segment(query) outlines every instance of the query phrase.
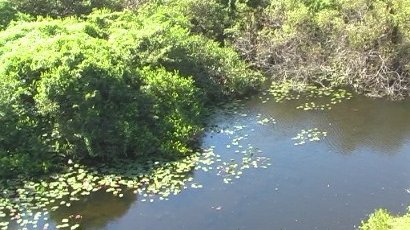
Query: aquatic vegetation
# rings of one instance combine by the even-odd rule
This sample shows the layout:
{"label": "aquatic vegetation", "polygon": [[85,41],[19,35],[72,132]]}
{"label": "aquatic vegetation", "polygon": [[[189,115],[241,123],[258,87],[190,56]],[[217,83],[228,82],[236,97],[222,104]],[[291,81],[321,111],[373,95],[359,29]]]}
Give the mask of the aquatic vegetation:
{"label": "aquatic vegetation", "polygon": [[[241,151],[237,150],[234,152],[240,154],[239,158],[234,159],[222,160],[221,156],[215,153],[213,148],[210,148],[204,151],[205,152],[201,155],[195,170],[201,170],[205,172],[209,172],[216,169],[216,174],[222,178],[224,183],[228,184],[233,182],[234,180],[239,179],[246,169],[266,168],[271,165],[269,157],[260,156],[261,151],[249,145],[247,148]],[[237,149],[240,149],[239,145]],[[227,147],[228,149],[231,147]]]}
{"label": "aquatic vegetation", "polygon": [[311,90],[309,90],[309,94],[306,95],[306,98],[310,98],[315,99],[322,98],[326,100],[326,102],[322,102],[318,104],[312,101],[311,102],[307,102],[295,108],[307,111],[310,110],[331,110],[332,108],[331,106],[336,104],[341,103],[346,100],[350,100],[352,98],[352,94],[343,89],[322,88],[316,87],[311,87]]}
{"label": "aquatic vegetation", "polygon": [[139,202],[154,202],[166,200],[186,189],[200,189],[204,186],[193,178],[194,170],[219,176],[222,183],[231,183],[240,178],[248,169],[265,168],[271,165],[269,158],[263,155],[261,150],[246,142],[253,129],[244,123],[249,121],[257,125],[275,124],[275,120],[271,117],[265,117],[260,114],[246,114],[243,101],[236,100],[233,102],[225,105],[217,112],[223,116],[238,116],[239,120],[231,124],[210,126],[209,133],[221,135],[227,138],[226,148],[230,155],[217,154],[214,147],[203,148],[199,151],[175,158],[171,158],[163,156],[146,156],[135,160],[127,159],[118,159],[112,162],[93,166],[82,165],[71,160],[66,161],[67,167],[63,172],[53,174],[48,177],[43,177],[33,180],[20,178],[1,181],[0,188],[2,192],[0,198],[0,221],[1,227],[16,226],[20,228],[40,228],[53,227],[75,229],[81,227],[81,218],[74,218],[79,214],[73,213],[61,219],[50,221],[50,214],[62,208],[67,208],[97,192],[105,192],[121,199],[131,192],[138,196]]}
{"label": "aquatic vegetation", "polygon": [[266,157],[258,156],[258,153],[260,153],[260,150],[256,150],[251,146],[247,149],[242,151],[243,156],[240,162],[232,158],[229,162],[223,162],[215,168],[218,170],[217,175],[222,176],[224,183],[228,184],[234,182],[232,181],[236,179],[240,179],[241,175],[242,175],[244,170],[251,168],[266,168],[271,165],[270,159]]}
{"label": "aquatic vegetation", "polygon": [[[0,0],[0,84],[0,175],[0,229],[31,227],[35,229],[48,227],[76,229],[81,227],[81,220],[73,215],[50,222],[49,213],[68,206],[97,192],[103,192],[122,199],[130,190],[143,202],[155,202],[168,199],[186,189],[200,189],[204,186],[192,176],[195,170],[218,175],[223,183],[232,183],[251,168],[266,168],[271,164],[258,148],[245,142],[254,130],[240,123],[214,130],[229,137],[225,150],[234,157],[215,153],[214,147],[193,153],[203,128],[207,105],[237,96],[243,96],[258,90],[266,78],[257,70],[263,71],[274,80],[269,90],[261,95],[262,102],[298,100],[297,109],[308,111],[330,110],[335,105],[351,98],[352,94],[336,87],[350,86],[356,90],[375,96],[383,95],[400,98],[408,95],[409,75],[409,1],[319,1],[205,1],[189,0],[153,1],[134,11],[112,12],[102,10],[91,13],[93,8],[107,8],[115,11],[124,9],[126,2],[136,4],[148,1],[108,0],[98,1],[34,0]],[[254,120],[251,112],[240,110],[242,101],[237,101],[225,107],[224,113],[250,119],[260,126],[273,126],[276,122],[274,118],[258,114]],[[296,145],[322,140],[328,133],[315,128],[301,131],[294,139]],[[58,171],[47,178],[35,176]],[[40,15],[59,19],[44,18],[34,19]],[[70,15],[82,15],[78,17],[63,18]],[[33,18],[18,11],[32,14]],[[232,43],[241,55],[232,48]]]}
{"label": "aquatic vegetation", "polygon": [[[3,219],[8,219],[8,222],[2,222],[2,226],[13,221],[21,227],[31,226],[35,229],[40,219],[45,224],[48,220],[48,212],[56,210],[63,206],[68,207],[73,203],[97,191],[103,190],[118,197],[122,197],[125,190],[131,190],[145,198],[140,201],[148,201],[153,202],[154,198],[162,200],[167,199],[171,195],[176,195],[187,187],[187,183],[192,180],[190,173],[195,166],[198,155],[195,154],[173,162],[161,161],[150,161],[149,164],[138,162],[121,162],[121,167],[106,166],[95,168],[91,168],[75,164],[71,164],[66,173],[53,175],[52,178],[47,178],[37,181],[25,181],[13,180],[5,182],[2,186],[2,195],[0,199],[0,214]],[[62,228],[69,226],[74,229],[79,223],[75,220],[64,219],[58,226]]]}
{"label": "aquatic vegetation", "polygon": [[258,119],[257,123],[261,125],[272,124],[276,124],[276,120],[274,118],[270,117],[268,117],[262,118],[262,115],[260,114],[258,114],[256,118],[258,118]]}
{"label": "aquatic vegetation", "polygon": [[306,143],[307,142],[314,142],[322,140],[323,138],[327,136],[327,132],[326,131],[322,131],[317,128],[313,128],[313,129],[304,130],[304,129],[300,131],[297,135],[291,139],[296,141],[295,142],[294,145],[302,145]]}
{"label": "aquatic vegetation", "polygon": [[298,100],[300,97],[300,91],[304,91],[307,85],[296,82],[290,81],[286,81],[284,82],[272,82],[270,87],[268,91],[271,96],[273,96],[273,98],[276,102],[280,102],[292,100]]}
{"label": "aquatic vegetation", "polygon": [[285,81],[283,82],[273,82],[270,87],[268,91],[273,98],[276,102],[280,102],[294,100],[303,101],[303,103],[295,108],[306,111],[313,110],[330,110],[333,108],[331,106],[342,102],[351,99],[353,94],[344,89],[337,89],[329,87],[323,87],[290,81]]}
{"label": "aquatic vegetation", "polygon": [[222,127],[214,128],[209,132],[227,137],[227,141],[225,155],[229,154],[230,157],[215,153],[214,146],[211,146],[203,152],[200,163],[196,168],[205,171],[209,171],[214,170],[218,176],[222,178],[224,183],[229,184],[240,178],[248,169],[265,168],[269,167],[271,165],[270,158],[263,155],[261,150],[246,141],[254,130],[252,125],[245,125],[244,123],[253,122],[260,125],[275,124],[276,122],[274,118],[268,117],[263,118],[262,114],[258,114],[248,115],[243,109],[243,105],[232,105],[226,105],[229,110],[222,109],[226,113],[222,113],[226,116],[236,116],[240,118],[227,127]]}

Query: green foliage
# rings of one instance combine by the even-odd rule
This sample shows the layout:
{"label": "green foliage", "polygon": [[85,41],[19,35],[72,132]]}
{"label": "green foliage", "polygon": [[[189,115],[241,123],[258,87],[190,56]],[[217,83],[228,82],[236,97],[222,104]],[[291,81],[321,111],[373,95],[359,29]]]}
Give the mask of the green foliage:
{"label": "green foliage", "polygon": [[0,132],[0,175],[6,176],[47,172],[54,169],[65,159],[96,159],[108,161],[119,158],[135,158],[145,155],[160,154],[172,157],[189,153],[201,129],[204,107],[212,99],[220,99],[230,96],[245,94],[260,87],[263,77],[257,72],[250,70],[235,51],[203,36],[190,34],[192,23],[178,9],[172,10],[154,4],[141,8],[137,14],[132,12],[112,13],[105,11],[95,12],[83,20],[72,18],[60,20],[43,19],[35,22],[22,22],[11,26],[0,33],[0,119],[4,127]]}
{"label": "green foliage", "polygon": [[181,1],[180,6],[187,5],[184,7],[182,7],[182,13],[188,17],[192,26],[192,32],[204,35],[219,42],[223,43],[225,38],[225,28],[229,27],[233,23],[231,18],[229,16],[229,12],[227,8],[215,1],[201,1],[192,0],[188,1]]}
{"label": "green foliage", "polygon": [[269,4],[269,0],[217,0],[217,2],[223,5],[227,8],[232,11],[236,11],[244,7],[254,8],[263,7],[264,7]]}
{"label": "green foliage", "polygon": [[[150,102],[151,105],[148,112],[151,119],[148,124],[150,129],[155,131],[155,137],[160,139],[160,151],[167,153],[188,153],[190,150],[190,142],[195,141],[194,136],[200,131],[201,119],[203,107],[198,89],[194,85],[193,79],[180,77],[177,72],[173,73],[162,69],[152,70],[147,67],[139,71],[140,75],[144,77],[144,84],[142,91]],[[152,142],[147,144],[152,146]]]}
{"label": "green foliage", "polygon": [[100,9],[105,8],[113,10],[121,10],[123,7],[123,0],[9,0],[17,9],[19,11],[35,16],[41,16],[62,17],[72,15],[82,15],[91,13],[92,10],[96,8]]}
{"label": "green foliage", "polygon": [[[124,53],[129,53],[133,55],[133,60],[142,63],[140,65],[163,66],[170,71],[178,70],[183,76],[193,76],[196,85],[210,98],[219,99],[228,95],[241,95],[246,94],[260,87],[263,80],[262,75],[255,71],[250,70],[237,53],[229,47],[220,47],[220,44],[209,39],[205,39],[204,36],[189,34],[192,27],[190,20],[177,10],[173,11],[166,5],[162,7],[156,7],[154,10],[148,7],[141,10],[138,15],[130,14],[124,14],[117,18],[109,20],[106,19],[102,20],[96,17],[92,19],[99,22],[102,26],[99,30],[112,32],[109,42],[114,45],[122,48]],[[132,21],[132,24],[125,21]]]}
{"label": "green foliage", "polygon": [[[175,74],[168,73],[163,70],[146,70],[139,72],[126,62],[119,53],[109,46],[107,41],[93,38],[85,34],[77,34],[56,36],[51,39],[46,39],[28,47],[21,46],[22,50],[17,50],[2,60],[3,87],[8,89],[3,92],[12,96],[7,100],[2,100],[3,106],[14,105],[13,111],[17,116],[17,124],[22,122],[29,127],[17,131],[16,136],[26,135],[30,138],[22,138],[23,146],[14,139],[13,143],[21,152],[40,153],[45,157],[35,157],[42,160],[51,153],[60,154],[74,158],[98,157],[108,159],[135,156],[152,153],[162,150],[167,153],[186,152],[188,137],[198,131],[197,125],[201,110],[197,93],[191,80],[182,78]],[[1,136],[10,137],[10,133],[2,133]],[[35,149],[20,149],[27,145]]]}
{"label": "green foliage", "polygon": [[0,0],[0,30],[4,29],[8,26],[10,22],[17,19],[17,15],[18,11],[13,8],[12,4],[6,0]]}
{"label": "green foliage", "polygon": [[380,209],[375,212],[376,213],[371,214],[368,220],[363,222],[359,228],[361,230],[407,230],[410,225],[410,213],[408,213],[402,216],[398,217],[393,216],[385,210],[384,209]]}

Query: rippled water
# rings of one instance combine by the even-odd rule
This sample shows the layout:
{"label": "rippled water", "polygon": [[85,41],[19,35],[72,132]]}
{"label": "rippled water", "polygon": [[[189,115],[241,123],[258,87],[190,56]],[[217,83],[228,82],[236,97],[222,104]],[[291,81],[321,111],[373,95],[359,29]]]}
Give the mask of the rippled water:
{"label": "rippled water", "polygon": [[[232,184],[227,184],[216,173],[199,171],[194,172],[195,181],[203,185],[203,189],[188,189],[167,201],[143,202],[133,193],[125,194],[124,198],[115,198],[110,194],[99,192],[84,200],[51,214],[51,219],[59,220],[71,213],[78,213],[83,216],[82,227],[86,229],[189,230],[239,230],[250,229],[254,230],[283,229],[328,229],[337,230],[354,229],[366,216],[377,208],[386,208],[396,213],[403,213],[410,204],[410,107],[410,101],[400,102],[390,102],[380,99],[372,99],[356,96],[352,100],[336,105],[330,111],[303,111],[295,109],[298,103],[293,101],[282,103],[267,102],[263,104],[258,97],[242,102],[243,106],[237,107],[229,112],[221,111],[214,115],[212,121],[216,128],[207,132],[203,139],[203,148],[214,147],[214,151],[225,161],[241,159],[241,150],[250,147],[261,150],[260,156],[269,157],[272,165],[267,168],[247,169],[240,179],[234,180]],[[309,142],[295,147],[293,138],[303,129],[307,130],[315,127],[328,133],[320,142]],[[237,137],[243,137],[236,146],[232,144],[232,140]],[[266,118],[270,121],[266,123],[258,122]]]}

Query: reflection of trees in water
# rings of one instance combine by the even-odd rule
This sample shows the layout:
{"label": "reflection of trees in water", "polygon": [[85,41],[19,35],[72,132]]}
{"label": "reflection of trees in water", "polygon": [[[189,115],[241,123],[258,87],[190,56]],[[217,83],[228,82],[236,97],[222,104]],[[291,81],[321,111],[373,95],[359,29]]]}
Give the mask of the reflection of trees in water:
{"label": "reflection of trees in water", "polygon": [[[286,129],[302,129],[309,127],[327,130],[329,134],[326,140],[333,147],[337,149],[342,153],[350,153],[359,148],[365,147],[380,152],[388,154],[393,154],[399,151],[402,146],[409,140],[410,134],[410,101],[393,102],[382,99],[373,99],[362,96],[355,96],[352,100],[343,102],[332,106],[332,110],[324,111],[306,111],[297,110],[296,106],[300,105],[303,101],[286,101],[282,103],[274,103],[258,104],[257,108],[265,113],[269,113],[278,120],[278,125]],[[321,102],[317,100],[317,105]]]}
{"label": "reflection of trees in water", "polygon": [[393,154],[398,152],[403,145],[409,140],[410,134],[410,122],[408,122],[410,117],[410,105],[409,101],[405,102],[392,102],[380,99],[376,100],[368,98],[360,97],[352,101],[339,105],[327,114],[327,119],[333,122],[333,131],[330,137],[330,142],[333,138],[333,144],[343,152],[347,153],[351,152],[360,147],[367,147],[375,151],[387,154]]}
{"label": "reflection of trees in water", "polygon": [[89,196],[82,199],[79,201],[74,201],[70,207],[62,207],[56,211],[50,213],[50,218],[57,223],[61,223],[61,219],[67,218],[72,215],[74,216],[78,215],[82,215],[81,223],[81,227],[85,229],[100,229],[110,222],[124,215],[129,209],[133,203],[137,200],[137,196],[130,191],[124,191],[124,196],[121,198],[114,196],[110,193],[103,191],[99,191],[94,193]]}

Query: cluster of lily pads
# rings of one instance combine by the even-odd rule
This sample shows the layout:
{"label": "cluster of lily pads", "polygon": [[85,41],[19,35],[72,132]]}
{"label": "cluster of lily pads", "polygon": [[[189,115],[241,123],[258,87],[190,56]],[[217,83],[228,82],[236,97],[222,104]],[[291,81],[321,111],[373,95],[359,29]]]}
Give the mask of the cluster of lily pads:
{"label": "cluster of lily pads", "polygon": [[[329,87],[320,87],[303,83],[291,81],[285,81],[281,82],[273,82],[268,92],[276,102],[280,102],[294,100],[303,100],[304,102],[295,108],[305,111],[316,110],[322,111],[327,110],[331,110],[332,106],[352,98],[352,93],[351,93],[344,89],[336,89]],[[308,130],[301,130],[293,140],[296,140],[295,145],[301,145],[307,142],[319,141],[328,134],[324,131],[320,131],[316,128]],[[263,104],[268,100],[261,97]]]}
{"label": "cluster of lily pads", "polygon": [[[240,179],[245,170],[253,168],[266,168],[271,165],[269,157],[262,156],[262,151],[248,143],[244,142],[248,139],[250,133],[255,132],[254,126],[244,125],[243,123],[249,124],[250,122],[254,122],[259,125],[276,124],[275,118],[263,116],[262,114],[258,114],[251,116],[244,112],[242,101],[237,101],[237,103],[224,106],[223,111],[225,115],[239,117],[239,119],[230,124],[225,127],[214,128],[210,133],[215,133],[227,136],[229,143],[226,144],[227,154],[230,150],[234,155],[225,155],[223,156],[227,159],[223,160],[221,155],[215,154],[213,145],[202,153],[202,160],[200,160],[201,164],[196,168],[205,171],[216,169],[217,175],[222,177],[224,183],[228,184],[233,183],[235,179]],[[228,160],[227,156],[232,156]]]}
{"label": "cluster of lily pads", "polygon": [[[208,172],[212,170],[216,170],[218,176],[222,177],[224,183],[228,184],[233,182],[233,180],[240,178],[244,170],[252,168],[266,168],[271,165],[270,159],[266,157],[260,156],[261,150],[256,149],[249,145],[248,148],[242,151],[240,159],[230,159],[226,161],[222,160],[220,155],[215,153],[213,147],[206,149],[200,158],[196,167],[196,170],[201,170],[205,172]],[[194,186],[199,187],[196,183]]]}
{"label": "cluster of lily pads", "polygon": [[299,132],[296,137],[291,138],[296,141],[295,142],[294,145],[302,145],[306,143],[307,142],[312,142],[319,141],[328,135],[326,131],[321,131],[317,128],[312,128],[314,129],[304,130],[304,129]]}
{"label": "cluster of lily pads", "polygon": [[258,114],[257,116],[258,120],[257,123],[261,125],[265,125],[270,123],[271,124],[276,124],[276,120],[274,118],[270,117],[264,117],[263,119],[261,114]]}
{"label": "cluster of lily pads", "polygon": [[[48,218],[49,211],[54,211],[62,207],[70,207],[72,202],[78,201],[83,197],[87,196],[94,192],[103,190],[118,197],[123,197],[123,191],[131,189],[143,197],[142,201],[148,201],[153,202],[155,197],[161,200],[167,199],[171,195],[176,195],[187,187],[187,183],[193,179],[190,173],[195,167],[199,154],[192,155],[172,162],[160,161],[149,161],[143,164],[138,162],[124,162],[120,163],[121,167],[107,166],[96,168],[89,168],[76,164],[70,162],[70,166],[65,173],[56,174],[50,178],[33,181],[14,180],[2,185],[1,190],[0,207],[1,229],[6,229],[11,225],[16,225],[20,228],[30,228],[37,229],[40,222],[43,224],[42,228],[49,227]],[[76,229],[80,226],[80,218],[73,217],[62,219],[55,228]]]}
{"label": "cluster of lily pads", "polygon": [[288,81],[283,81],[285,82],[272,82],[270,87],[268,91],[271,96],[273,96],[274,101],[276,102],[280,102],[292,100],[297,100],[301,98],[300,92],[305,90],[306,88],[305,89],[306,86],[300,83]]}
{"label": "cluster of lily pads", "polygon": [[[352,94],[344,89],[336,89],[329,87],[320,87],[313,85],[288,81],[283,82],[276,82],[272,83],[270,88],[268,91],[273,97],[276,102],[280,102],[292,100],[298,100],[303,99],[308,101],[298,106],[297,105],[297,109],[306,110],[304,111],[313,110],[330,110],[331,106],[352,98]],[[312,99],[317,99],[320,98],[326,99],[326,102],[319,103],[315,103]],[[261,102],[266,102],[266,99]]]}
{"label": "cluster of lily pads", "polygon": [[352,94],[343,89],[321,88],[316,87],[312,87],[312,89],[308,95],[307,94],[306,98],[324,98],[328,100],[328,101],[324,103],[318,104],[312,101],[311,102],[307,102],[297,107],[297,109],[301,109],[306,111],[309,110],[331,110],[331,106],[342,102],[345,100],[349,100],[352,98]]}
{"label": "cluster of lily pads", "polygon": [[244,108],[243,100],[239,99],[238,99],[228,103],[223,103],[221,104],[212,111],[217,113],[215,114],[221,113],[225,115],[239,115],[244,117],[248,115],[242,112]]}
{"label": "cluster of lily pads", "polygon": [[244,170],[251,168],[266,168],[271,165],[270,159],[266,157],[258,156],[257,154],[262,152],[260,150],[256,150],[251,146],[250,146],[245,150],[241,160],[237,161],[236,159],[232,159],[228,162],[221,162],[223,163],[216,167],[218,171],[217,175],[223,176],[223,182],[228,184],[234,182],[232,181],[236,179],[240,179],[241,175],[242,175]]}

